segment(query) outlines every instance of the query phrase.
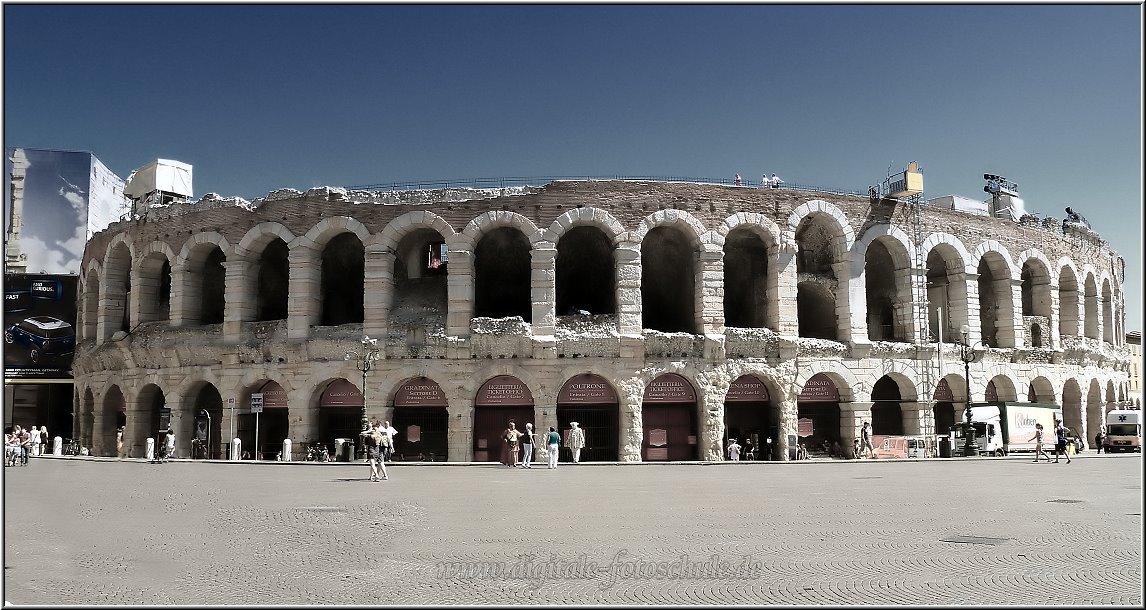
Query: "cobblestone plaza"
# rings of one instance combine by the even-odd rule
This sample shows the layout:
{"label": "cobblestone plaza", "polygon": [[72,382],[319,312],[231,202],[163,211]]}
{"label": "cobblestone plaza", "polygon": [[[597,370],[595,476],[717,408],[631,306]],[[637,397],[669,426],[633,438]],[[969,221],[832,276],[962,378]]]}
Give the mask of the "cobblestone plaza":
{"label": "cobblestone plaza", "polygon": [[176,462],[162,465],[107,459],[40,459],[4,470],[5,603],[26,604],[879,604],[1142,605],[1142,465],[1141,456],[1083,456],[1069,464],[1033,464],[1026,458],[868,462],[581,465],[528,471],[483,465],[400,465],[390,468],[390,480],[371,484],[363,464],[319,464]]}

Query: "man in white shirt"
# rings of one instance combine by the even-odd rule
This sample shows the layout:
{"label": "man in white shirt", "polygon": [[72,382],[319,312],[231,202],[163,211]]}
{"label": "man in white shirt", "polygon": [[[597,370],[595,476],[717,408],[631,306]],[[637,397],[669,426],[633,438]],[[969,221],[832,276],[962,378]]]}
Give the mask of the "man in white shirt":
{"label": "man in white shirt", "polygon": [[381,430],[383,434],[387,435],[389,441],[388,445],[384,447],[382,452],[383,454],[384,461],[392,461],[392,456],[394,444],[394,438],[397,432],[397,430],[391,426],[389,421],[384,421]]}

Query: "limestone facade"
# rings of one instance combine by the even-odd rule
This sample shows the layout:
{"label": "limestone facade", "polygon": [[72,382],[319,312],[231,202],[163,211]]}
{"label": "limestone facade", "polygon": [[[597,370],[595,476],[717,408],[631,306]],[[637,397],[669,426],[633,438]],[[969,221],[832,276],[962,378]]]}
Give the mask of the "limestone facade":
{"label": "limestone facade", "polygon": [[[363,334],[377,339],[381,357],[364,381],[368,416],[397,422],[411,406],[395,406],[395,396],[412,381],[431,380],[441,389],[440,419],[418,420],[422,432],[439,425],[449,461],[493,460],[477,430],[492,426],[479,396],[491,378],[510,375],[526,387],[535,429],[565,428],[558,404],[571,379],[588,374],[606,380],[617,398],[601,412],[608,460],[664,459],[665,441],[648,438],[654,412],[645,390],[662,374],[679,374],[696,393],[685,422],[655,427],[690,426],[688,459],[722,460],[730,425],[729,387],[747,374],[762,382],[767,395],[736,431],[756,430],[775,439],[774,459],[785,459],[803,409],[818,410],[818,433],[849,448],[863,420],[878,422],[876,434],[940,434],[962,414],[968,387],[958,350],[964,326],[978,357],[970,366],[971,398],[1062,403],[1066,423],[1089,439],[1109,408],[1128,400],[1129,357],[1124,328],[1123,260],[1091,230],[1052,219],[1011,221],[922,206],[917,214],[904,202],[796,190],[635,181],[557,181],[538,188],[381,193],[329,188],[277,191],[254,203],[215,196],[150,210],[147,217],[114,224],[88,241],[83,261],[74,367],[77,435],[97,455],[114,455],[116,426],[125,425],[126,450],[139,457],[162,417],[170,417],[182,456],[188,456],[197,413],[208,411],[214,438],[230,438],[250,409],[249,395],[277,383],[284,396],[262,433],[292,439],[296,461],[306,445],[349,434],[350,411],[326,399],[341,379],[362,390],[363,376],[345,352],[362,349]],[[798,398],[811,378],[830,380],[839,396],[812,409]],[[217,441],[209,454],[224,455]]]}

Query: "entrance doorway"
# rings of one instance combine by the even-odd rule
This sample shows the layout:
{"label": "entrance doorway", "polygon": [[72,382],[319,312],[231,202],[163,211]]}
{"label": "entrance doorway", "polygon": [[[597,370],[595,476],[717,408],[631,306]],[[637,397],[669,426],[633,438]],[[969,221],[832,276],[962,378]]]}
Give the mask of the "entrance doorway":
{"label": "entrance doorway", "polygon": [[474,462],[502,462],[505,445],[502,435],[510,421],[514,422],[518,430],[523,430],[526,423],[534,423],[534,408],[533,397],[527,386],[517,378],[509,375],[503,375],[492,378],[482,385],[475,400],[475,409],[473,435]]}
{"label": "entrance doorway", "polygon": [[395,394],[392,427],[399,431],[395,436],[394,459],[400,461],[448,461],[448,438],[449,416],[447,408],[448,402],[444,392],[437,383],[427,377],[418,377],[409,380],[400,387]]}
{"label": "entrance doorway", "polygon": [[684,461],[697,459],[697,431],[696,396],[693,386],[682,376],[667,372],[653,380],[646,389],[642,410],[643,430],[642,459],[646,461]]}
{"label": "entrance doorway", "polygon": [[[557,409],[558,429],[564,438],[572,422],[577,421],[585,436],[585,446],[580,453],[580,462],[605,461],[615,461],[619,460],[618,441],[619,434],[618,421],[618,401],[616,393],[609,382],[600,376],[582,373],[571,378],[562,386],[557,399]],[[572,454],[568,451],[561,451],[561,461],[572,461]],[[548,430],[540,430],[536,432],[544,434]]]}
{"label": "entrance doorway", "polygon": [[778,447],[779,429],[779,414],[771,405],[766,387],[756,376],[745,375],[733,381],[725,398],[724,455],[727,460],[727,449],[730,439],[736,439],[743,449],[741,456],[742,460],[777,460],[781,457],[772,448]]}
{"label": "entrance doorway", "polygon": [[[812,423],[812,435],[799,438],[800,443],[806,447],[808,452],[823,455],[838,454],[850,455],[851,448],[842,446],[839,402],[840,398],[838,389],[830,377],[821,373],[813,376],[807,381],[797,399],[797,418],[802,419],[810,419]],[[837,452],[836,446],[841,446]]]}
{"label": "entrance doorway", "polygon": [[327,386],[320,399],[318,418],[318,438],[311,440],[313,444],[325,445],[331,456],[336,455],[335,440],[341,438],[349,439],[355,446],[356,452],[361,444],[358,438],[361,431],[361,413],[363,398],[359,388],[345,379],[336,379]]}

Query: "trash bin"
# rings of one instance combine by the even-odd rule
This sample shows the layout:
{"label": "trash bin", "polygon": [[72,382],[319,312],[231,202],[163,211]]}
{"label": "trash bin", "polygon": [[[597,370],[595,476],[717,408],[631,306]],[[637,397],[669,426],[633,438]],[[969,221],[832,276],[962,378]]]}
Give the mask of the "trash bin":
{"label": "trash bin", "polygon": [[353,460],[354,454],[354,444],[350,438],[335,438],[335,453],[334,460],[340,462],[349,462]]}
{"label": "trash bin", "polygon": [[939,457],[946,458],[952,457],[952,444],[950,435],[943,435],[938,437],[939,451]]}

